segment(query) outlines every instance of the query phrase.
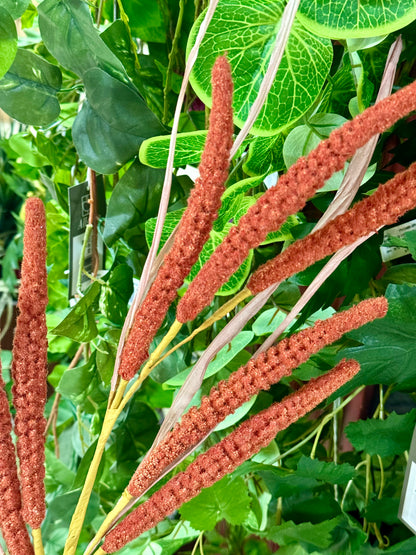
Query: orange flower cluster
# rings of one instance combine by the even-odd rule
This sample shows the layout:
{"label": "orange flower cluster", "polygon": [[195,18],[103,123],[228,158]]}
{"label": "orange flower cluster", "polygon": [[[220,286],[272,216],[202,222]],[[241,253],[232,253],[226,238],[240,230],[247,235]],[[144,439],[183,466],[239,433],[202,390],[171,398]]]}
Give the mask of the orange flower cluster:
{"label": "orange flower cluster", "polygon": [[113,553],[144,532],[150,529],[183,504],[199,494],[202,489],[209,487],[222,478],[233,471],[244,462],[270,443],[279,431],[283,430],[313,409],[327,397],[352,378],[359,370],[359,364],[355,361],[343,361],[326,375],[313,379],[299,390],[244,422],[224,439],[196,458],[185,471],[176,475],[147,501],[132,512],[106,536],[102,549],[107,553]]}
{"label": "orange flower cluster", "polygon": [[17,450],[20,462],[20,473],[22,496],[22,512],[24,520],[34,529],[39,528],[45,516],[44,460],[45,430],[46,422],[43,414],[47,392],[46,382],[47,374],[47,333],[45,311],[47,304],[46,243],[46,223],[44,206],[39,198],[29,198],[26,207],[21,285],[19,290],[18,307],[19,312],[13,346],[12,376],[14,381],[13,392],[13,403],[16,409],[15,430],[17,437]]}
{"label": "orange flower cluster", "polygon": [[148,356],[148,350],[151,342],[162,323],[169,307],[197,259],[208,237],[221,204],[221,197],[228,174],[230,149],[232,145],[233,124],[232,113],[232,98],[233,86],[230,67],[224,55],[216,60],[212,73],[212,91],[213,103],[210,118],[210,126],[199,169],[200,176],[196,181],[188,202],[188,206],[182,218],[171,249],[165,258],[156,278],[137,313],[122,353],[119,374],[126,381],[130,380]]}
{"label": "orange flower cluster", "polygon": [[404,213],[415,207],[416,203],[416,162],[407,169],[379,187],[373,195],[357,203],[353,208],[326,224],[323,228],[292,244],[284,251],[273,259],[262,265],[253,275],[249,281],[248,288],[254,295],[273,284],[281,281],[296,273],[305,269],[315,262],[335,252],[341,248],[352,243],[385,225],[393,224]]}
{"label": "orange flower cluster", "polygon": [[10,555],[29,555],[33,554],[33,550],[25,524],[21,514],[21,496],[18,476],[15,455],[15,449],[11,437],[12,426],[8,400],[4,388],[4,384],[1,374],[1,362],[0,365],[0,528]]}
{"label": "orange flower cluster", "polygon": [[328,139],[322,142],[306,157],[301,158],[279,179],[277,184],[266,192],[248,211],[232,229],[200,271],[179,303],[177,310],[177,320],[183,323],[194,319],[205,306],[209,305],[219,287],[226,282],[248,256],[250,249],[257,247],[266,237],[269,232],[279,229],[288,216],[302,209],[306,202],[325,182],[332,174],[341,169],[349,158],[373,136],[384,131],[397,121],[416,108],[416,81],[366,110],[351,121],[346,122],[343,126],[333,131]]}
{"label": "orange flower cluster", "polygon": [[165,469],[189,448],[196,445],[224,419],[261,390],[266,390],[279,381],[282,377],[290,375],[292,371],[325,346],[341,338],[344,334],[386,314],[388,306],[387,300],[383,297],[363,301],[346,311],[338,313],[325,321],[317,321],[313,327],[301,331],[284,340],[233,373],[227,381],[222,381],[212,389],[209,395],[202,398],[200,408],[192,407],[175,427],[157,447],[141,463],[132,478],[127,489],[134,498],[143,494],[162,473]]}

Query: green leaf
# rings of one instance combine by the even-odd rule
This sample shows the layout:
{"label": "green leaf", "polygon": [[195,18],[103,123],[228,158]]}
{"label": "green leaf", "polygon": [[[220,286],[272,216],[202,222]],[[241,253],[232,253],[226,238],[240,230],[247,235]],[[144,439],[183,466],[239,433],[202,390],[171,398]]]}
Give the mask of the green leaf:
{"label": "green leaf", "polygon": [[35,145],[33,141],[33,136],[30,134],[18,133],[9,138],[9,144],[18,156],[22,157],[25,163],[30,165],[34,167],[42,167],[49,164],[47,158],[40,154]]}
{"label": "green leaf", "polygon": [[275,467],[267,466],[263,466],[264,470],[259,466],[260,475],[263,477],[270,492],[275,498],[280,497],[288,497],[292,495],[300,494],[306,491],[311,491],[317,487],[318,487],[319,483],[315,478],[299,476],[297,474],[285,472]]}
{"label": "green leaf", "polygon": [[313,524],[309,522],[305,522],[297,524],[291,521],[283,523],[281,525],[272,527],[264,534],[267,538],[281,545],[287,545],[300,544],[304,546],[311,546],[322,549],[329,548],[333,543],[332,532],[339,523],[340,518],[338,517],[316,524]]}
{"label": "green leaf", "polygon": [[166,31],[165,15],[162,10],[163,3],[155,2],[150,2],[147,0],[123,0],[123,6],[126,12],[133,35],[145,42],[165,43],[166,39]]}
{"label": "green leaf", "polygon": [[[314,114],[309,120],[307,125],[302,125],[298,126],[290,132],[284,144],[283,151],[283,155],[285,163],[288,168],[294,164],[300,157],[309,154],[321,142],[322,138],[327,138],[333,130],[341,126],[347,120],[342,116],[335,114]],[[341,184],[343,178],[348,167],[347,163],[344,168],[331,177],[320,190],[321,192],[337,190]],[[363,180],[365,183],[374,173],[375,167],[370,167],[367,171]]]}
{"label": "green leaf", "polygon": [[[175,228],[180,221],[186,209],[181,209],[166,213],[165,220],[160,241],[159,250],[164,245]],[[157,218],[151,218],[146,221],[145,228],[145,232],[146,242],[149,248],[150,248],[154,235]]]}
{"label": "green leaf", "polygon": [[[174,160],[174,168],[188,165],[199,165],[207,134],[207,131],[196,131],[194,132],[180,133],[177,135]],[[142,163],[148,166],[156,168],[165,168],[167,164],[168,155],[170,140],[170,136],[163,136],[159,137],[153,137],[144,141],[141,145],[139,152],[139,158]]]}
{"label": "green leaf", "polygon": [[355,358],[361,364],[361,371],[347,384],[338,390],[337,396],[342,396],[351,391],[359,385],[382,384],[398,384],[398,389],[414,388],[415,384],[414,361],[416,357],[416,345],[414,339],[416,335],[416,288],[405,285],[390,285],[387,289],[386,296],[389,302],[389,310],[386,316],[349,333],[347,336],[363,344],[362,345],[341,350],[338,358]]}
{"label": "green leaf", "polygon": [[416,2],[412,0],[385,0],[381,2],[372,0],[351,0],[347,2],[340,0],[333,0],[329,2],[325,0],[302,0],[299,7],[298,18],[306,28],[320,36],[336,39],[357,38],[366,38],[390,33],[411,23],[416,17]]}
{"label": "green leaf", "polygon": [[[211,69],[217,56],[227,51],[232,70],[234,85],[234,121],[240,128],[246,120],[250,109],[256,97],[267,67],[279,28],[285,1],[279,0],[272,3],[268,0],[220,0],[199,50],[199,54],[191,75],[191,83],[198,96],[207,104],[211,106],[211,88],[210,81]],[[290,125],[309,109],[317,97],[328,74],[332,59],[332,48],[329,41],[313,35],[295,20],[285,52],[274,82],[265,104],[251,131],[254,135],[273,135]],[[187,49],[188,53],[193,45],[203,17],[202,13],[192,29]]]}
{"label": "green leaf", "polygon": [[101,290],[100,305],[101,312],[114,324],[122,326],[128,311],[128,302],[133,292],[133,270],[126,264],[119,264],[111,272],[108,280]]}
{"label": "green leaf", "polygon": [[85,397],[88,388],[94,377],[94,369],[95,357],[90,357],[90,360],[85,364],[72,369],[67,369],[64,373],[56,389],[62,396],[69,399],[77,404]]}
{"label": "green leaf", "polygon": [[245,416],[246,416],[254,404],[257,398],[257,394],[248,401],[239,407],[231,414],[226,417],[221,423],[216,426],[215,431],[217,432],[225,429],[234,425],[238,422]]}
{"label": "green leaf", "polygon": [[56,93],[61,89],[61,72],[57,67],[49,63],[29,50],[18,49],[15,59],[9,70],[0,82],[0,107],[12,117],[25,124],[41,126],[50,124],[59,116],[60,108]]}
{"label": "green leaf", "polygon": [[47,448],[45,451],[46,465],[46,482],[49,493],[52,487],[56,488],[60,485],[66,488],[70,488],[74,480],[75,475],[73,471],[68,468],[61,460],[56,457],[54,453]]}
{"label": "green leaf", "polygon": [[124,237],[127,232],[131,237],[140,224],[145,222],[149,218],[157,214],[160,197],[163,185],[164,173],[162,170],[156,170],[145,166],[136,161],[130,167],[117,184],[111,196],[107,210],[106,224],[104,234],[104,239],[107,245],[111,247],[119,238]]}
{"label": "green leaf", "polygon": [[281,171],[285,169],[283,154],[284,137],[279,134],[272,137],[257,137],[253,140],[250,143],[248,154],[243,165],[243,168],[246,173],[253,176],[267,174],[277,171]]}
{"label": "green leaf", "polygon": [[94,26],[88,5],[81,0],[45,0],[38,6],[39,20],[39,25],[43,41],[50,52],[64,67],[82,77],[87,70],[98,67],[102,69],[119,80],[129,84],[128,79],[122,64],[101,39],[97,30]]}
{"label": "green leaf", "polygon": [[338,464],[331,462],[320,461],[316,459],[311,459],[303,455],[302,456],[298,463],[296,474],[302,476],[315,478],[331,484],[344,484],[353,479],[356,473],[354,467],[348,463]]}
{"label": "green leaf", "polygon": [[366,509],[364,513],[365,518],[370,522],[384,522],[391,525],[398,524],[399,522],[398,514],[399,510],[400,499],[398,498],[384,497],[386,498],[378,499],[369,505]]}
{"label": "green leaf", "polygon": [[9,12],[4,9],[4,7],[0,7],[0,80],[6,73],[12,64],[17,52],[17,31],[13,20]]}
{"label": "green leaf", "polygon": [[114,129],[85,101],[74,122],[72,131],[74,144],[82,161],[89,167],[100,173],[107,174],[116,173],[125,162],[133,157],[136,153],[138,144],[135,136]]}
{"label": "green leaf", "polygon": [[221,480],[209,488],[204,489],[197,497],[182,506],[180,510],[182,518],[190,522],[192,527],[201,530],[212,530],[219,521],[226,519],[230,524],[237,525],[242,524],[248,516],[250,509],[250,498],[247,492],[243,478],[237,478],[233,480],[229,477],[226,477]]}
{"label": "green leaf", "polygon": [[87,290],[84,295],[71,310],[60,324],[51,331],[56,335],[62,335],[79,342],[88,342],[95,338],[98,332],[95,320],[95,311],[98,306],[98,299],[101,287],[98,282],[94,282]]}
{"label": "green leaf", "polygon": [[97,345],[96,358],[97,369],[104,384],[109,385],[113,374],[116,355],[121,329],[112,329],[107,331]]}
{"label": "green leaf", "polygon": [[[250,331],[242,331],[228,344],[221,349],[210,363],[207,368],[204,380],[214,375],[227,365],[234,357],[248,345],[255,335]],[[165,383],[170,386],[181,386],[192,369],[188,368],[181,372]]]}
{"label": "green leaf", "polygon": [[374,419],[362,420],[350,423],[346,429],[346,435],[357,450],[362,450],[371,455],[379,454],[382,457],[398,455],[409,449],[410,444],[416,419],[416,409],[414,409],[403,415],[393,412],[384,420]]}
{"label": "green leaf", "polygon": [[286,314],[278,308],[273,308],[264,311],[257,317],[252,326],[252,329],[255,335],[258,336],[269,335],[282,323],[286,316]]}
{"label": "green leaf", "polygon": [[6,9],[15,21],[17,19],[26,11],[30,3],[30,0],[2,0],[2,8]]}

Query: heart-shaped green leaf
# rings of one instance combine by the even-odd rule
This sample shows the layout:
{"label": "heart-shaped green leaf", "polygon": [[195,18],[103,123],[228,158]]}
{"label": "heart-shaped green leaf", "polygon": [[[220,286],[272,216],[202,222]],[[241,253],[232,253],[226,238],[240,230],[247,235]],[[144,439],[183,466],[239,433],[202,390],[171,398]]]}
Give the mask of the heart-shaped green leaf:
{"label": "heart-shaped green leaf", "polygon": [[[217,56],[227,52],[232,69],[234,84],[234,121],[238,126],[242,126],[256,97],[269,62],[279,29],[285,2],[281,0],[271,2],[267,0],[220,0],[200,48],[198,57],[191,75],[191,83],[197,93],[206,104],[211,105],[211,86],[210,81],[211,69]],[[295,21],[282,61],[264,107],[250,132],[259,135],[273,135],[289,125],[307,111],[317,97],[328,74],[332,59],[332,46],[328,40],[316,37]],[[204,14],[202,14],[193,26],[188,45],[188,52],[194,44]]]}
{"label": "heart-shaped green leaf", "polygon": [[7,10],[14,20],[19,18],[26,10],[30,4],[30,0],[2,0],[1,4],[3,9]]}
{"label": "heart-shaped green leaf", "polygon": [[350,0],[346,2],[341,0],[302,0],[299,7],[298,18],[310,31],[320,36],[335,39],[358,38],[366,38],[390,33],[411,23],[416,17],[416,0]]}
{"label": "heart-shaped green leaf", "polygon": [[17,52],[17,31],[13,20],[10,14],[0,6],[0,78],[4,76],[12,64]]}
{"label": "heart-shaped green leaf", "polygon": [[38,126],[50,124],[59,116],[60,108],[56,94],[61,88],[61,73],[59,69],[35,54],[27,50],[19,49],[12,65],[9,70],[0,82],[0,107],[13,118],[25,124]]}

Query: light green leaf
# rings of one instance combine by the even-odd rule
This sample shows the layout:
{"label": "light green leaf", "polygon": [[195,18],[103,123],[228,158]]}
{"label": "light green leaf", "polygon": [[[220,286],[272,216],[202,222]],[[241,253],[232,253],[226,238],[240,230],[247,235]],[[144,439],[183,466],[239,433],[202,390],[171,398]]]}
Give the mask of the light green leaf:
{"label": "light green leaf", "polygon": [[400,415],[393,412],[384,420],[374,419],[362,420],[350,423],[346,429],[346,434],[356,450],[362,450],[371,455],[379,454],[382,457],[398,455],[409,449],[416,419],[416,408],[405,414]]}
{"label": "light green leaf", "polygon": [[182,518],[190,522],[192,527],[201,530],[212,530],[219,521],[226,519],[230,524],[237,525],[242,524],[248,516],[250,509],[250,499],[245,486],[244,480],[240,477],[233,480],[228,477],[227,476],[209,488],[204,489],[197,497],[182,506],[180,510]]}
{"label": "light green leaf", "polygon": [[34,167],[40,167],[50,164],[47,158],[41,154],[40,154],[33,141],[32,135],[23,133],[18,133],[9,138],[9,143],[12,149],[22,158],[24,163]]}
{"label": "light green leaf", "polygon": [[71,310],[60,324],[52,330],[53,334],[68,337],[79,342],[86,342],[90,341],[96,336],[98,332],[95,320],[95,310],[98,306],[98,298],[101,286],[98,282],[94,282],[87,290],[84,295]]}
{"label": "light green leaf", "polygon": [[[234,121],[241,128],[256,97],[267,67],[278,32],[285,2],[281,0],[220,0],[200,48],[198,57],[191,75],[191,84],[198,95],[206,104],[211,105],[211,88],[210,81],[211,69],[217,56],[226,52],[231,65],[234,84]],[[273,85],[264,106],[251,131],[254,135],[273,135],[290,125],[309,109],[317,97],[328,74],[332,59],[332,48],[329,41],[313,35],[295,20],[287,46]],[[193,45],[204,14],[201,14],[191,31],[188,47],[188,53]]]}
{"label": "light green leaf", "polygon": [[285,169],[285,166],[283,158],[283,151],[284,137],[279,134],[272,137],[257,137],[253,140],[250,143],[248,154],[243,165],[243,168],[246,173],[253,176],[267,174],[277,171],[281,171]]}
{"label": "light green leaf", "polygon": [[312,477],[330,484],[344,484],[353,479],[356,473],[354,467],[348,463],[336,464],[332,462],[320,461],[316,459],[311,459],[303,455],[299,461],[296,472],[297,475],[307,477]]}
{"label": "light green leaf", "polygon": [[235,412],[227,416],[221,423],[216,426],[215,431],[220,431],[232,426],[241,420],[250,410],[254,404],[257,398],[257,394],[248,401],[236,409]]}
{"label": "light green leaf", "polygon": [[50,124],[59,116],[60,108],[56,93],[61,89],[61,72],[57,67],[49,63],[29,50],[18,49],[15,59],[9,70],[0,82],[0,107],[12,117],[25,124],[41,126]]}
{"label": "light green leaf", "polygon": [[30,4],[30,0],[2,0],[2,7],[9,12],[13,19],[18,19],[26,10]]}
{"label": "light green leaf", "polygon": [[9,12],[4,9],[4,7],[0,7],[0,80],[6,73],[12,64],[17,52],[17,31],[13,20]]}
{"label": "light green leaf", "polygon": [[[207,131],[196,131],[194,132],[180,133],[177,135],[174,161],[174,168],[182,166],[199,164],[207,135]],[[144,141],[141,145],[139,152],[139,158],[142,163],[148,166],[156,168],[166,168],[170,141],[170,136],[162,136],[160,137],[153,137]]]}
{"label": "light green leaf", "polygon": [[[164,245],[177,225],[180,221],[186,209],[181,209],[166,213],[165,219],[160,242],[159,249]],[[149,248],[150,248],[152,242],[155,229],[156,222],[157,218],[152,218],[147,220],[145,224],[145,232],[146,242]]]}
{"label": "light green leaf", "polygon": [[411,23],[416,17],[416,2],[412,0],[350,0],[346,2],[342,0],[302,0],[299,7],[298,18],[306,28],[320,36],[336,39],[357,38],[366,38],[390,33]]}
{"label": "light green leaf", "polygon": [[252,329],[255,335],[258,336],[266,335],[270,334],[282,323],[286,316],[286,314],[278,308],[273,308],[264,311],[257,317],[252,326]]}
{"label": "light green leaf", "polygon": [[[227,365],[234,357],[248,345],[255,335],[250,331],[242,331],[228,344],[221,349],[207,367],[206,373],[204,379],[206,379],[214,375]],[[192,368],[188,368],[181,372],[166,382],[167,385],[176,387],[182,385]]]}

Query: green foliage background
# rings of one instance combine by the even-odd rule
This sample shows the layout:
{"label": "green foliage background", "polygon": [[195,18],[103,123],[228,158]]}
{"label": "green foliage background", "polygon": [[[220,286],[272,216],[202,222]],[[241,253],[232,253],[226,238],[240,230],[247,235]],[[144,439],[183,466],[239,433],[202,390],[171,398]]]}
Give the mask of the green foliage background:
{"label": "green foliage background", "polygon": [[[47,517],[42,528],[46,555],[61,554],[72,514],[89,465],[104,416],[119,336],[133,289],[139,279],[155,227],[169,145],[169,134],[186,58],[203,17],[206,0],[127,0],[95,6],[82,0],[44,0],[36,6],[28,0],[3,0],[0,10],[0,108],[16,121],[0,126],[0,216],[1,302],[10,309],[17,292],[21,254],[22,206],[27,195],[40,195],[46,203],[48,244],[50,398],[46,409],[50,413],[56,393],[61,395],[57,420],[47,438],[46,455]],[[390,303],[389,316],[352,333],[317,355],[268,392],[263,392],[226,420],[205,443],[205,447],[219,440],[241,420],[265,408],[308,379],[320,375],[346,356],[360,360],[362,372],[339,393],[353,397],[362,385],[370,386],[362,419],[345,426],[351,449],[334,447],[334,430],[342,431],[342,414],[335,399],[282,433],[267,448],[121,552],[127,555],[190,553],[259,555],[278,554],[416,553],[416,538],[398,521],[397,512],[410,441],[416,419],[414,351],[416,332],[416,236],[410,231],[399,244],[410,249],[407,257],[383,264],[379,251],[383,233],[366,241],[332,275],[303,310],[292,329],[309,324],[363,298],[386,293]],[[413,80],[416,56],[415,27],[416,1],[350,2],[303,0],[281,65],[267,102],[232,166],[219,217],[190,279],[238,220],[276,177],[332,130],[374,102],[390,46],[400,32],[404,44],[394,87],[401,87]],[[171,198],[162,241],[166,240],[182,215],[193,180],[177,170],[200,162],[211,101],[210,72],[215,56],[228,51],[236,90],[234,102],[236,132],[241,127],[255,98],[269,60],[285,3],[280,0],[220,0],[194,68],[181,115]],[[155,437],[161,418],[200,353],[223,327],[231,315],[166,359],[151,375],[115,427],[102,462],[89,507],[79,549],[81,554],[105,515],[111,509]],[[68,188],[85,180],[88,167],[103,175],[107,210],[98,227],[106,246],[106,269],[73,306],[68,304]],[[213,360],[195,401],[244,363],[299,299],[301,288],[309,284],[323,264],[319,263],[283,283],[258,316]],[[180,341],[242,287],[251,270],[311,230],[332,199],[342,180],[341,171],[297,214],[253,252],[215,298],[214,304],[178,335]],[[416,125],[411,119],[399,123],[382,136],[357,198],[361,198],[415,159]],[[1,355],[9,389],[10,352],[4,347]],[[82,342],[84,355],[74,369],[67,368]],[[171,308],[157,343],[175,317]]]}

